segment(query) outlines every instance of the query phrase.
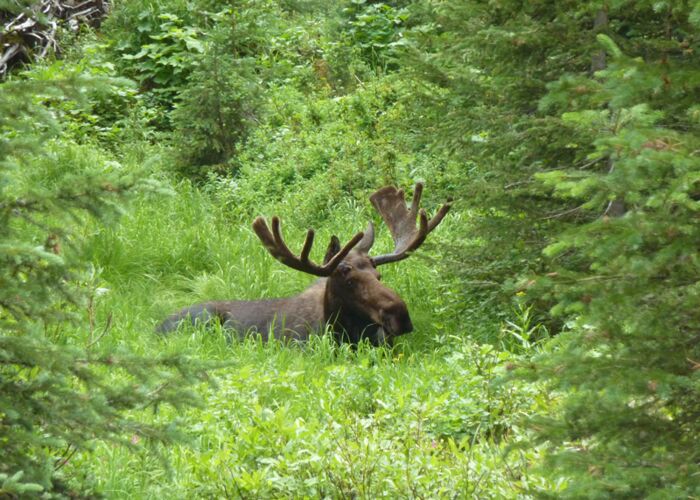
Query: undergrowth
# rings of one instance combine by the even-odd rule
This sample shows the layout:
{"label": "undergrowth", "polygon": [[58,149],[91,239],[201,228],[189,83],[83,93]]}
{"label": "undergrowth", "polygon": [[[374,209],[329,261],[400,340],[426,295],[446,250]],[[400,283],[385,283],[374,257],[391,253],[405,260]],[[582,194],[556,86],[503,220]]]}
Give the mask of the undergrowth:
{"label": "undergrowth", "polygon": [[[407,261],[383,268],[384,281],[401,295],[409,305],[416,331],[401,338],[394,349],[338,346],[327,336],[318,336],[306,345],[262,344],[257,338],[228,342],[224,331],[189,329],[161,339],[152,332],[156,322],[179,307],[205,300],[273,297],[295,294],[315,279],[279,265],[268,255],[247,224],[231,217],[230,208],[216,204],[216,198],[186,182],[176,182],[169,195],[145,194],[134,201],[118,226],[86,227],[86,256],[96,265],[92,286],[97,292],[93,313],[96,325],[111,325],[99,342],[103,349],[126,345],[140,354],[176,352],[227,363],[225,367],[211,374],[213,385],[200,387],[206,407],[185,410],[161,409],[148,417],[160,422],[175,418],[187,431],[187,443],[155,453],[134,434],[132,450],[99,443],[94,451],[74,458],[66,471],[113,498],[127,498],[137,491],[143,498],[196,496],[203,497],[426,497],[462,495],[489,498],[511,497],[544,486],[527,475],[527,466],[538,458],[538,449],[519,450],[512,447],[526,435],[522,419],[548,400],[536,385],[508,381],[508,369],[521,358],[496,346],[501,326],[495,323],[478,327],[491,334],[494,345],[470,341],[470,326],[440,306],[441,278],[432,264],[436,247],[428,245]],[[367,202],[359,201],[342,206],[318,229],[318,246],[311,255],[320,260],[323,244],[334,233],[345,239],[363,228],[372,211]],[[275,203],[273,211],[281,217],[290,247],[300,247],[306,228],[297,222],[293,204]],[[384,250],[391,244],[387,229],[378,226],[377,247]],[[435,235],[450,229],[449,218]]]}

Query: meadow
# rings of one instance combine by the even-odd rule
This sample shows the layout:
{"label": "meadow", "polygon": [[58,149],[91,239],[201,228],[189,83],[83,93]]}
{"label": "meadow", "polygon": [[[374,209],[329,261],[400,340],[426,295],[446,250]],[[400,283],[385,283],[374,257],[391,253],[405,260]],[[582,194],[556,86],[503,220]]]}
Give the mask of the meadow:
{"label": "meadow", "polygon": [[[153,332],[156,322],[178,307],[206,300],[287,296],[298,292],[315,279],[284,267],[269,256],[247,224],[235,218],[207,195],[187,182],[173,183],[170,195],[145,195],[134,200],[116,226],[87,229],[85,250],[95,266],[95,320],[99,331],[110,316],[110,329],[99,342],[107,350],[124,347],[146,357],[171,352],[222,362],[224,366],[211,372],[209,382],[200,386],[201,408],[161,408],[141,418],[178,422],[185,432],[184,443],[166,448],[147,444],[134,434],[128,447],[100,443],[89,453],[75,455],[65,467],[65,474],[76,475],[110,498],[207,497],[396,497],[477,496],[485,498],[513,497],[544,485],[544,480],[530,477],[528,466],[538,457],[537,449],[521,450],[514,446],[527,435],[523,421],[547,397],[537,385],[508,379],[508,367],[520,358],[504,348],[470,340],[468,324],[438,306],[444,284],[432,263],[429,246],[402,263],[387,266],[383,279],[408,302],[416,331],[401,338],[395,348],[337,345],[329,335],[318,335],[310,343],[286,345],[275,341],[265,344],[255,337],[229,342],[225,331],[190,327],[162,338]],[[318,241],[325,241],[332,233],[343,234],[370,219],[369,208],[358,203],[341,207],[318,231]],[[294,207],[277,206],[292,248],[298,247],[305,232],[295,221]],[[498,323],[489,324],[494,341],[505,334]],[[377,226],[383,237],[379,245],[390,245],[387,229]],[[449,232],[449,219],[440,231]]]}

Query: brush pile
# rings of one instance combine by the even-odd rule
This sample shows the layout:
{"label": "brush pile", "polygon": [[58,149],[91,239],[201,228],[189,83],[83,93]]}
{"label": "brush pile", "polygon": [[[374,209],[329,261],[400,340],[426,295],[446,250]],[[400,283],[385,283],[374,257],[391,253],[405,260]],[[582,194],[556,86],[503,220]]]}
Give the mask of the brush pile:
{"label": "brush pile", "polygon": [[57,35],[60,29],[75,31],[83,24],[97,26],[109,10],[108,0],[39,0],[10,10],[6,4],[0,6],[0,79],[4,78],[10,69],[19,63],[40,59],[51,53],[57,53],[61,50],[58,45]]}

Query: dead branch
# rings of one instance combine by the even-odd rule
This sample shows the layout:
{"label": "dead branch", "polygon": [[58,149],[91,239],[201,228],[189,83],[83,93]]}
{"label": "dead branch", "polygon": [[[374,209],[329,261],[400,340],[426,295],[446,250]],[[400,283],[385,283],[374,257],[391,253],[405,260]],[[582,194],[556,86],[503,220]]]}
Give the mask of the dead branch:
{"label": "dead branch", "polygon": [[82,24],[97,26],[108,12],[110,3],[106,0],[86,0],[82,1],[72,0],[41,0],[19,13],[13,13],[0,9],[0,21],[2,28],[0,32],[0,79],[4,78],[12,67],[24,62],[42,59],[49,55],[60,51],[57,35],[60,28],[77,31]]}

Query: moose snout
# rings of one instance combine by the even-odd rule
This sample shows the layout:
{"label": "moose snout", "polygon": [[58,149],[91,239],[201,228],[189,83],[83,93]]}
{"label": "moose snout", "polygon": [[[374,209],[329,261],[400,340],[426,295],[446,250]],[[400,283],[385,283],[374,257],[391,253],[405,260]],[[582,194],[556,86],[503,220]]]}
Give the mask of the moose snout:
{"label": "moose snout", "polygon": [[413,327],[407,307],[404,303],[397,303],[382,311],[382,325],[385,330],[392,335],[396,336],[411,332],[413,331]]}

